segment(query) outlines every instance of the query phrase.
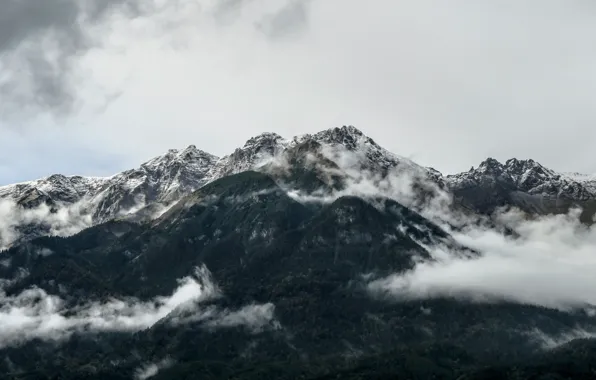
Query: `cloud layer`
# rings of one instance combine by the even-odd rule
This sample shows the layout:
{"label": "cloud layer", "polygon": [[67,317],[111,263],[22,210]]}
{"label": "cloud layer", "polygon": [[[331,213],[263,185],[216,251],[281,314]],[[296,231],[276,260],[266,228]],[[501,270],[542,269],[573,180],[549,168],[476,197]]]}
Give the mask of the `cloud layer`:
{"label": "cloud layer", "polygon": [[[256,333],[262,331],[266,326],[279,327],[274,321],[274,305],[249,305],[236,311],[219,309],[214,307],[203,308],[200,303],[205,300],[220,297],[221,293],[213,281],[207,267],[196,268],[193,275],[180,279],[178,288],[170,296],[158,297],[144,302],[134,298],[114,299],[104,303],[94,302],[75,307],[69,307],[66,301],[59,296],[50,294],[39,288],[30,288],[15,296],[7,296],[0,287],[0,348],[16,345],[33,339],[54,340],[63,340],[75,333],[134,332],[149,328],[170,315],[170,324],[201,322],[205,328],[209,329],[245,326],[251,331]],[[141,373],[150,373],[158,367],[150,366]],[[175,317],[180,313],[184,313],[184,318]]]}
{"label": "cloud layer", "polygon": [[596,285],[596,280],[592,274],[596,267],[596,229],[579,223],[577,213],[527,220],[524,215],[513,212],[499,216],[507,219],[506,225],[519,233],[519,237],[508,237],[496,231],[471,227],[462,232],[452,232],[454,238],[459,242],[480,252],[480,258],[464,259],[445,251],[440,247],[428,247],[436,261],[420,263],[412,271],[373,282],[369,285],[374,292],[386,292],[398,298],[415,299],[450,296],[472,300],[493,302],[503,300],[563,309],[579,308],[596,306],[596,297],[592,290]]}
{"label": "cloud layer", "polygon": [[[206,20],[225,26],[227,20],[233,19],[250,2],[242,0],[218,2],[207,1],[155,0],[144,1],[136,0],[51,0],[43,2],[32,0],[8,1],[1,2],[0,29],[0,67],[3,73],[0,77],[0,92],[5,100],[1,106],[6,115],[24,119],[23,110],[36,111],[49,111],[54,115],[64,116],[74,111],[73,106],[90,101],[90,92],[81,92],[81,85],[93,85],[96,95],[102,96],[102,101],[111,102],[119,96],[119,88],[102,88],[101,82],[89,83],[88,78],[93,75],[93,70],[85,70],[85,59],[95,51],[103,49],[117,49],[130,42],[121,40],[122,34],[116,36],[120,43],[113,44],[113,35],[124,32],[139,33],[151,39],[166,35],[170,45],[182,42],[186,37],[178,33],[183,29],[187,33],[191,23]],[[301,27],[306,20],[305,0],[292,0],[274,8],[267,6],[254,16],[254,29],[271,38],[282,37]]]}
{"label": "cloud layer", "polygon": [[143,302],[133,299],[115,299],[105,303],[94,302],[72,309],[68,307],[65,300],[56,295],[51,295],[39,288],[32,288],[14,296],[0,295],[0,347],[5,347],[37,338],[53,340],[61,340],[77,332],[85,332],[94,333],[108,331],[132,332],[148,328],[166,316],[176,308],[188,302],[211,296],[213,289],[208,282],[201,284],[196,278],[187,277],[180,280],[180,285],[170,297],[159,297],[149,302]]}

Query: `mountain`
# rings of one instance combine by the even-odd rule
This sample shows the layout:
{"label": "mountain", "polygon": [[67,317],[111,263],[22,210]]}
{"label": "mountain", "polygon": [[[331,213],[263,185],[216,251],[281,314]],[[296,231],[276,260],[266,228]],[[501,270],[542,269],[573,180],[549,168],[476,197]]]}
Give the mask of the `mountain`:
{"label": "mountain", "polygon": [[[19,236],[22,241],[48,234],[68,235],[83,228],[115,218],[134,213],[141,215],[145,213],[150,217],[157,215],[182,196],[196,190],[209,181],[209,171],[217,161],[217,157],[204,152],[191,145],[183,150],[170,150],[165,154],[142,164],[139,168],[125,171],[110,177],[99,178],[90,177],[54,175],[39,180],[0,187],[0,201],[10,204],[12,213],[21,215],[21,223],[11,226],[15,233],[5,231],[3,235]],[[11,242],[9,236],[3,236],[0,229],[0,247]]]}
{"label": "mountain", "polygon": [[[556,173],[532,161],[509,160],[504,164],[490,159],[471,171],[448,177],[389,152],[352,126],[286,139],[270,132],[255,137],[231,154],[219,159],[192,146],[181,151],[173,150],[134,169],[107,178],[55,177],[1,188],[0,193],[18,222],[12,227],[23,235],[0,253],[0,371],[6,379],[193,379],[256,379],[407,378],[414,379],[553,378],[592,378],[595,369],[591,356],[596,350],[595,335],[594,307],[579,288],[575,303],[551,304],[522,298],[547,285],[529,276],[520,289],[514,289],[517,266],[507,278],[507,293],[497,293],[493,274],[511,267],[510,261],[488,260],[489,271],[475,264],[484,257],[483,245],[472,244],[479,233],[514,250],[506,259],[519,254],[525,240],[492,227],[490,214],[502,206],[521,206],[529,217],[565,210],[546,206],[551,198],[582,206],[593,200],[590,180]],[[546,301],[558,300],[559,288]],[[577,240],[563,248],[575,249]]]}
{"label": "mountain", "polygon": [[481,163],[477,168],[472,168],[467,172],[446,176],[445,180],[449,188],[457,199],[468,206],[482,213],[493,213],[498,207],[514,206],[530,213],[545,214],[565,213],[573,206],[583,207],[582,221],[591,222],[596,210],[596,178],[589,176],[562,174],[546,168],[534,160],[527,160],[509,159],[504,164],[490,157]]}
{"label": "mountain", "polygon": [[[72,377],[116,378],[120,375],[129,377],[146,362],[159,362],[169,357],[178,363],[162,370],[164,378],[184,378],[205,370],[214,378],[227,378],[232,372],[243,378],[263,378],[280,370],[272,364],[280,361],[297,373],[306,369],[312,377],[325,375],[329,370],[348,371],[364,354],[387,355],[398,347],[412,357],[428,355],[428,350],[448,360],[484,363],[490,359],[508,360],[518,355],[526,357],[540,348],[540,341],[529,339],[521,329],[532,328],[560,333],[578,328],[596,328],[596,322],[588,315],[507,302],[486,305],[445,298],[392,302],[371,296],[366,285],[374,279],[411,269],[417,262],[433,260],[427,247],[438,243],[464,255],[475,256],[473,252],[455,242],[445,230],[415,212],[388,198],[366,200],[352,195],[314,204],[297,202],[267,174],[247,171],[215,180],[185,198],[149,224],[114,221],[91,227],[69,238],[46,237],[15,246],[1,256],[11,261],[0,267],[0,277],[10,280],[3,285],[3,311],[18,307],[27,317],[12,329],[27,328],[19,335],[2,330],[0,341],[13,343],[0,349],[0,355],[7,358],[0,368],[15,378],[26,375],[33,379],[65,372]],[[200,298],[189,298],[187,293],[197,289],[178,280],[192,277],[203,285]],[[422,364],[406,364],[407,371],[435,371]]]}
{"label": "mountain", "polygon": [[[376,173],[386,172],[401,165],[403,169],[415,173],[430,173],[438,182],[440,177],[408,160],[397,156],[382,148],[356,128],[343,126],[311,135],[305,135],[286,140],[277,134],[265,133],[249,139],[243,147],[220,159],[198,149],[193,145],[181,150],[170,149],[167,153],[142,164],[139,168],[128,170],[110,177],[101,178],[54,175],[39,180],[0,187],[0,201],[11,201],[11,213],[25,213],[22,222],[12,226],[14,237],[4,236],[0,229],[0,246],[49,234],[67,235],[89,226],[116,218],[127,218],[131,220],[147,220],[158,216],[182,197],[219,178],[251,169],[268,170],[280,180],[287,179],[292,185],[301,185],[284,175],[292,171],[295,180],[304,173],[306,157],[317,157],[316,162],[311,161],[311,166],[325,163],[341,171],[347,169],[355,172],[366,170]],[[329,176],[329,170],[318,171],[317,177],[322,181],[315,186],[336,186],[332,183],[344,175]],[[347,152],[359,154],[357,162],[345,163],[341,169],[333,162],[339,158],[333,156]],[[59,210],[68,215],[69,220],[76,220],[75,225],[65,224]],[[282,161],[286,164],[293,161],[293,167],[279,168]]]}
{"label": "mountain", "polygon": [[171,149],[165,154],[142,164],[139,168],[125,171],[110,177],[90,177],[54,175],[39,180],[0,187],[0,199],[9,199],[26,208],[33,208],[43,204],[53,207],[60,205],[70,205],[80,202],[85,202],[87,208],[92,209],[94,221],[105,221],[133,208],[138,208],[153,202],[162,202],[167,203],[180,198],[181,194],[186,194],[200,187],[207,182],[208,171],[217,162],[217,157],[208,154],[191,145],[182,151]]}

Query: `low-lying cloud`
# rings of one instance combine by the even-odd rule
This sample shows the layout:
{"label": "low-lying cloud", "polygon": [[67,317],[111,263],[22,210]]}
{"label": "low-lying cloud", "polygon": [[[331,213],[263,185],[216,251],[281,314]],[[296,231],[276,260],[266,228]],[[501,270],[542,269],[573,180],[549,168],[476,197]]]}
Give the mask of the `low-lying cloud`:
{"label": "low-lying cloud", "polygon": [[85,200],[69,205],[65,205],[54,208],[44,203],[34,208],[26,208],[19,205],[14,201],[10,199],[0,199],[0,250],[8,248],[12,244],[23,236],[22,228],[35,228],[40,235],[71,236],[92,225],[92,216],[88,209],[88,204]]}
{"label": "low-lying cloud", "polygon": [[[360,170],[366,158],[361,154],[337,149],[327,153],[328,157],[338,164],[346,186],[340,191],[305,193],[300,190],[289,190],[289,195],[299,202],[331,202],[341,196],[357,196],[367,199],[385,196],[413,209],[451,234],[457,243],[478,252],[477,256],[464,256],[442,244],[425,246],[432,256],[432,261],[419,261],[412,270],[372,281],[369,285],[371,293],[399,299],[425,299],[439,297],[454,297],[476,302],[490,302],[507,301],[566,310],[596,306],[596,276],[596,225],[588,226],[580,222],[581,209],[572,209],[567,214],[532,217],[516,209],[498,211],[490,219],[456,208],[451,195],[428,176],[425,168],[417,167],[406,159],[382,177],[378,171]],[[505,234],[504,229],[509,229],[514,234]],[[333,175],[338,173],[337,169],[332,169]],[[427,200],[420,196],[424,191]],[[281,166],[285,160],[278,160]],[[321,165],[319,170],[327,170]]]}
{"label": "low-lying cloud", "polygon": [[262,332],[265,330],[276,330],[281,328],[281,326],[274,316],[275,308],[274,304],[270,303],[264,304],[251,304],[243,307],[237,310],[224,309],[220,309],[214,306],[204,309],[199,313],[171,318],[173,319],[169,322],[174,325],[184,324],[192,322],[200,322],[206,329],[213,330],[220,328],[230,328],[240,326],[244,327],[250,332],[254,334]]}
{"label": "low-lying cloud", "polygon": [[145,380],[154,376],[158,374],[159,371],[166,369],[172,366],[175,362],[171,358],[167,358],[158,362],[152,363],[147,364],[140,368],[135,371],[135,380]]}
{"label": "low-lying cloud", "polygon": [[[200,302],[222,296],[221,292],[213,281],[210,273],[205,266],[196,269],[193,275],[179,279],[179,285],[170,296],[160,296],[148,301],[141,301],[135,298],[113,299],[107,302],[94,302],[71,308],[64,299],[56,295],[49,294],[44,290],[36,287],[28,289],[15,296],[8,296],[0,288],[0,348],[16,345],[35,339],[52,340],[57,341],[65,339],[75,333],[134,332],[149,328],[178,310],[169,320],[170,325],[177,325],[194,322],[201,322],[205,328],[209,329],[245,326],[255,334],[268,326],[274,327],[278,326],[273,316],[274,308],[272,304],[260,305],[249,305],[236,311],[222,310],[212,306],[203,308]],[[185,318],[176,318],[176,313],[183,313]]]}
{"label": "low-lying cloud", "polygon": [[153,325],[178,307],[188,302],[203,299],[213,295],[215,289],[203,270],[197,270],[196,275],[180,279],[178,288],[168,297],[159,297],[147,302],[142,302],[136,299],[115,299],[104,303],[94,302],[70,309],[65,300],[58,296],[49,294],[45,290],[38,288],[30,288],[14,296],[7,296],[4,292],[0,293],[0,348],[17,344],[37,338],[47,340],[59,340],[67,338],[74,333],[81,332],[95,333],[109,331],[132,332],[144,329]]}
{"label": "low-lying cloud", "polygon": [[[94,213],[98,204],[104,199],[100,196],[92,199],[84,198],[72,204],[57,203],[53,206],[43,203],[35,207],[23,207],[12,199],[0,199],[0,251],[8,248],[22,239],[29,239],[41,236],[56,236],[67,237],[75,234],[98,223],[104,222],[113,218],[121,218],[133,221],[144,221],[156,219],[169,210],[176,202],[167,204],[153,203],[147,206],[144,200],[138,201],[128,208],[117,210],[113,216],[108,213],[114,210],[106,210],[106,216],[94,217]],[[42,255],[47,255],[49,252],[38,252]]]}
{"label": "low-lying cloud", "polygon": [[462,232],[451,231],[453,237],[462,244],[478,251],[480,255],[474,258],[463,258],[453,255],[446,254],[437,247],[429,247],[435,261],[421,262],[411,271],[375,281],[370,284],[370,290],[387,294],[398,298],[415,299],[450,296],[477,301],[493,302],[503,300],[562,309],[579,308],[596,305],[596,296],[593,291],[596,286],[596,278],[592,275],[596,269],[596,228],[580,224],[578,210],[572,210],[569,214],[543,217],[527,221],[521,212],[512,211],[498,216],[498,219],[517,232],[518,237],[506,236],[494,230],[470,226]]}

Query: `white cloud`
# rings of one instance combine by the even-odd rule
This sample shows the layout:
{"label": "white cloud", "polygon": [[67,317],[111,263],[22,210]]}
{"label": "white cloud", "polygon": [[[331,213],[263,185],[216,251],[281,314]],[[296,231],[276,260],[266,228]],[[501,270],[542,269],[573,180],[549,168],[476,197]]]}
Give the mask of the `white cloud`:
{"label": "white cloud", "polygon": [[230,327],[243,326],[253,333],[258,333],[270,328],[271,329],[278,329],[282,326],[274,319],[274,313],[275,307],[271,302],[266,304],[254,304],[242,307],[240,310],[234,311],[225,310],[219,313],[216,318],[211,318],[205,323],[208,327],[213,328]]}
{"label": "white cloud", "polygon": [[51,295],[39,288],[30,288],[12,297],[0,292],[0,348],[37,338],[55,340],[61,340],[76,332],[94,332],[111,331],[132,332],[150,327],[176,309],[191,301],[199,300],[212,296],[215,290],[204,269],[196,272],[195,276],[181,279],[178,287],[170,297],[157,297],[151,301],[143,302],[136,299],[113,299],[105,303],[93,302],[74,308],[68,308],[65,300],[55,295]]}
{"label": "white cloud", "polygon": [[[59,203],[52,207],[44,203],[32,208],[27,208],[19,205],[12,199],[0,199],[0,251],[9,247],[23,237],[54,236],[68,237],[77,233],[100,222],[93,219],[93,212],[102,199],[101,195],[93,199],[85,198],[71,204],[63,204]],[[155,203],[151,204],[149,208],[145,209],[146,205],[144,199],[135,199],[135,203],[129,208],[118,211],[114,218],[125,218],[130,216],[135,221],[135,213],[141,212],[140,218],[148,219],[155,219],[162,215],[173,206],[175,202],[166,205]],[[38,253],[48,255],[48,251]],[[30,234],[32,229],[34,233]]]}
{"label": "white cloud", "polygon": [[10,245],[21,237],[21,232],[19,232],[19,227],[33,225],[37,228],[47,228],[47,235],[66,236],[70,236],[92,225],[92,218],[85,200],[69,205],[64,205],[54,209],[44,203],[34,208],[25,208],[18,205],[15,201],[8,199],[0,199],[0,250],[8,248]]}
{"label": "white cloud", "polygon": [[141,368],[137,369],[134,377],[138,380],[145,380],[154,376],[160,371],[168,368],[172,366],[175,362],[170,358],[166,358],[158,362],[152,363],[147,364]]}
{"label": "white cloud", "polygon": [[481,224],[468,224],[462,231],[451,231],[448,225],[442,225],[458,243],[479,252],[479,257],[463,257],[443,246],[426,246],[435,261],[419,262],[413,270],[374,281],[370,285],[371,291],[405,299],[420,299],[445,296],[452,296],[480,302],[491,302],[503,300],[562,309],[581,308],[596,304],[596,296],[592,291],[596,286],[596,278],[592,275],[596,269],[596,227],[580,224],[578,210],[571,210],[569,214],[531,218],[521,212],[513,210],[496,216],[496,220],[515,231],[518,236],[506,236],[500,231],[485,227]]}
{"label": "white cloud", "polygon": [[[451,194],[444,190],[436,183],[430,180],[428,170],[403,157],[395,157],[400,162],[385,174],[378,168],[368,169],[366,165],[371,163],[365,155],[364,148],[351,151],[340,145],[335,146],[324,146],[321,152],[324,157],[337,164],[338,168],[330,168],[315,162],[317,170],[327,176],[327,182],[331,182],[331,176],[340,176],[343,180],[343,187],[330,193],[320,190],[312,192],[305,192],[301,189],[286,188],[288,195],[295,200],[301,202],[315,202],[330,203],[343,196],[355,196],[371,200],[375,198],[387,198],[392,199],[409,208],[413,209],[432,221],[454,225],[468,224],[472,222],[481,222],[482,218],[477,215],[467,215],[453,207],[453,199]],[[286,159],[281,157],[272,161],[276,167],[285,168],[288,164]],[[422,189],[429,194],[421,198]]]}
{"label": "white cloud", "polygon": [[51,249],[44,247],[43,248],[39,248],[34,252],[39,255],[45,257],[52,255],[54,253]]}
{"label": "white cloud", "polygon": [[[457,244],[446,245],[442,240],[436,240],[434,245],[422,244],[432,255],[433,261],[418,260],[413,270],[372,281],[369,286],[373,293],[403,299],[421,299],[448,296],[452,296],[477,302],[493,302],[503,300],[561,309],[582,308],[596,305],[596,294],[592,291],[596,286],[596,225],[586,226],[579,221],[580,209],[571,209],[568,214],[532,217],[516,209],[497,212],[491,219],[462,211],[455,207],[451,195],[427,179],[418,168],[410,166],[406,161],[406,169],[398,167],[383,177],[373,172],[358,170],[362,157],[340,149],[333,152],[346,181],[346,188],[329,194],[318,192],[308,194],[297,190],[289,190],[289,195],[300,202],[331,202],[344,194],[366,198],[383,197],[395,200],[413,209],[448,232]],[[422,184],[430,189],[431,199],[420,202],[420,191],[413,188],[417,184]],[[468,247],[478,252],[478,256],[463,255],[454,248],[460,246]],[[503,233],[506,227],[517,233],[510,236]]]}
{"label": "white cloud", "polygon": [[[93,302],[75,307],[69,307],[64,299],[56,295],[48,294],[45,290],[34,287],[13,296],[7,296],[0,287],[0,348],[16,345],[37,338],[45,340],[63,340],[75,333],[132,332],[148,329],[168,316],[167,323],[174,325],[199,322],[207,329],[227,328],[239,326],[243,326],[253,333],[258,333],[268,328],[280,328],[274,317],[274,304],[251,304],[237,310],[220,309],[212,306],[200,306],[203,301],[223,296],[206,267],[196,268],[193,275],[179,280],[179,287],[169,296],[160,296],[148,301],[141,301],[135,298],[113,299],[106,302]],[[162,367],[156,364],[143,369],[143,374],[148,374]],[[0,283],[1,287],[8,283]]]}
{"label": "white cloud", "polygon": [[539,342],[546,349],[551,349],[570,342],[576,339],[587,339],[596,337],[596,331],[589,331],[579,327],[567,331],[559,334],[547,334],[542,331],[538,329],[531,330],[527,334],[530,338],[535,340]]}

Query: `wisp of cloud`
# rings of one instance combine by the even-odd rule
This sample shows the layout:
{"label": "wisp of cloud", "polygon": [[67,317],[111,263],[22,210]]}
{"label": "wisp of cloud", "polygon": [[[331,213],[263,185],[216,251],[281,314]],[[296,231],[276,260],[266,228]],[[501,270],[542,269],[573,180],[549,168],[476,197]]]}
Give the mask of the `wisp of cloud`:
{"label": "wisp of cloud", "polygon": [[[372,281],[368,287],[373,294],[393,297],[397,299],[422,299],[447,296],[478,302],[490,302],[507,301],[567,310],[577,308],[596,308],[596,225],[588,226],[579,222],[580,209],[572,209],[566,214],[531,217],[516,209],[499,211],[489,218],[455,208],[452,196],[423,174],[426,169],[414,166],[408,162],[391,170],[384,176],[358,168],[363,157],[340,148],[328,156],[339,164],[346,186],[341,190],[325,194],[318,192],[306,194],[300,191],[289,189],[289,195],[300,202],[331,202],[341,196],[351,195],[368,199],[385,196],[413,209],[448,232],[456,242],[477,252],[476,256],[463,256],[442,244],[424,246],[431,254],[432,260],[418,262],[413,270]],[[428,190],[432,198],[421,202],[420,184]],[[516,234],[503,234],[504,227]]]}
{"label": "wisp of cloud", "polygon": [[[201,302],[222,296],[221,292],[213,281],[207,267],[196,268],[193,275],[179,279],[179,285],[170,296],[160,296],[148,301],[141,301],[135,298],[113,299],[107,302],[92,302],[76,307],[68,307],[67,302],[59,296],[49,294],[44,290],[36,287],[28,289],[14,296],[9,296],[0,288],[0,348],[16,345],[33,339],[54,340],[63,340],[76,333],[133,332],[149,328],[167,317],[171,326],[195,322],[201,322],[206,329],[227,328],[238,326],[245,326],[255,333],[263,331],[267,326],[278,327],[273,314],[274,308],[272,304],[260,305],[249,305],[236,311],[223,310],[213,307],[201,308]],[[180,313],[184,313],[184,318],[176,317]]]}
{"label": "wisp of cloud", "polygon": [[0,250],[6,249],[23,235],[18,228],[30,225],[45,229],[43,235],[70,236],[92,225],[92,216],[88,209],[88,205],[85,200],[69,205],[64,205],[53,210],[48,204],[42,204],[33,208],[26,208],[19,205],[14,201],[10,199],[0,199]]}

